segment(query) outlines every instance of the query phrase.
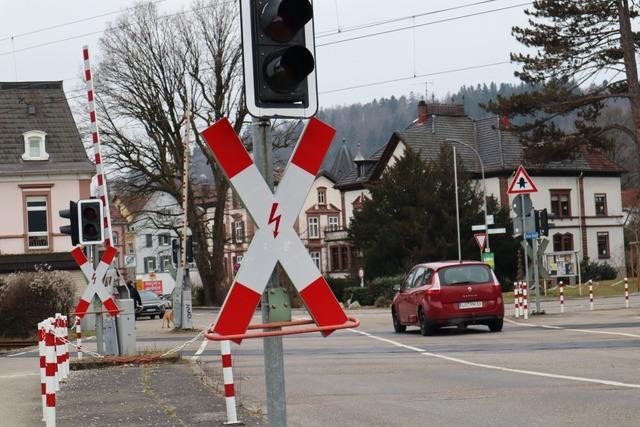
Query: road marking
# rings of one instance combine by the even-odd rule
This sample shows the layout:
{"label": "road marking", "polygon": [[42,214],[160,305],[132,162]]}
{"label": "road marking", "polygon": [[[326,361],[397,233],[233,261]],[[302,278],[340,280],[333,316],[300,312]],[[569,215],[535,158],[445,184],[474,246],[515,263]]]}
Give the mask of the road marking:
{"label": "road marking", "polygon": [[543,372],[517,369],[485,364],[477,363],[458,358],[451,357],[429,352],[419,348],[410,346],[388,339],[376,336],[366,332],[353,329],[347,329],[354,332],[376,340],[391,344],[395,346],[403,348],[417,352],[424,356],[436,358],[464,365],[513,373],[557,379],[561,379],[573,381],[592,383],[603,385],[640,389],[640,384],[625,383],[614,381],[590,378],[562,375]]}
{"label": "road marking", "polygon": [[206,347],[209,340],[205,338],[202,342],[200,346],[193,356],[192,356],[191,360],[197,360],[199,357],[204,351]]}
{"label": "road marking", "polygon": [[549,329],[563,330],[567,331],[587,333],[606,335],[611,335],[628,337],[633,338],[640,338],[640,335],[628,333],[607,331],[601,331],[585,329],[567,328],[559,326],[548,325],[532,324],[517,322],[505,318],[504,320],[510,323],[521,326],[534,327]]}
{"label": "road marking", "polygon": [[41,374],[37,373],[27,373],[23,374],[18,374],[6,375],[0,376],[0,380],[3,379],[10,379],[26,377],[34,376],[38,376]]}

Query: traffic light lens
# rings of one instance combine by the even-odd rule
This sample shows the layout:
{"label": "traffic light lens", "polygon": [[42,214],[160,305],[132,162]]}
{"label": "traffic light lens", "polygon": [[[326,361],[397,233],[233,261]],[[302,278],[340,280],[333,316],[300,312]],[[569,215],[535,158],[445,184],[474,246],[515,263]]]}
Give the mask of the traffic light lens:
{"label": "traffic light lens", "polygon": [[94,220],[98,218],[98,213],[96,209],[91,206],[87,206],[83,208],[82,213],[83,218],[87,220]]}
{"label": "traffic light lens", "polygon": [[261,18],[264,33],[273,40],[279,42],[289,42],[304,25],[312,19],[313,15],[312,4],[306,0],[270,0],[264,7]]}
{"label": "traffic light lens", "polygon": [[297,86],[314,70],[314,59],[312,54],[305,47],[299,46],[295,46],[279,51],[273,54],[266,63],[265,70],[266,80],[269,86],[274,90],[281,93],[287,93],[296,90]]}
{"label": "traffic light lens", "polygon": [[97,228],[92,224],[88,224],[84,226],[83,230],[83,234],[87,240],[91,240],[97,238],[98,236]]}

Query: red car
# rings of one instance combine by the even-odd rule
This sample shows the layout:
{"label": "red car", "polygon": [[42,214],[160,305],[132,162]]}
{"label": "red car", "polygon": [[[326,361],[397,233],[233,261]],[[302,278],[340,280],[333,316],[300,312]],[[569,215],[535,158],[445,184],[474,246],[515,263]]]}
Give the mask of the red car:
{"label": "red car", "polygon": [[397,291],[392,304],[392,314],[394,330],[399,333],[405,331],[407,326],[419,326],[422,335],[431,335],[441,326],[457,326],[462,329],[471,324],[485,324],[493,332],[500,332],[503,326],[504,308],[501,287],[494,273],[487,264],[475,261],[447,261],[441,262],[419,264],[412,268],[402,285],[395,285],[393,290]]}

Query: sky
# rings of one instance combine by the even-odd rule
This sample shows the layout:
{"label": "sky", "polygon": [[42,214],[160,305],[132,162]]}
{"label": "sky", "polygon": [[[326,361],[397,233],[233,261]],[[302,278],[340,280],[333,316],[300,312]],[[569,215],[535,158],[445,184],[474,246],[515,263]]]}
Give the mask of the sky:
{"label": "sky", "polygon": [[[527,21],[523,11],[530,2],[509,0],[314,0],[314,21],[316,37],[316,62],[321,108],[367,102],[384,97],[407,95],[411,92],[420,96],[441,98],[464,85],[494,82],[518,83],[513,73],[517,67],[509,62],[509,52],[521,52],[525,49],[511,36],[511,26],[525,26]],[[0,81],[63,80],[68,99],[81,99],[84,94],[81,77],[83,45],[89,45],[94,58],[99,58],[98,41],[106,24],[135,4],[132,0],[97,1],[93,0],[0,0]],[[188,0],[159,0],[159,5],[164,14],[179,11],[190,5]]]}

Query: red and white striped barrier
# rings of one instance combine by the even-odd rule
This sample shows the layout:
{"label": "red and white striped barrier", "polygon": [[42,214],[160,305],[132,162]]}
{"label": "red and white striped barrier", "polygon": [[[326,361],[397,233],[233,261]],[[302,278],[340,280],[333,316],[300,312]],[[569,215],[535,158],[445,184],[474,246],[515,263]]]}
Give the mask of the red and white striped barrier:
{"label": "red and white striped barrier", "polygon": [[71,254],[88,282],[88,285],[75,309],[75,314],[82,318],[86,313],[94,296],[97,295],[110,315],[114,316],[120,311],[115,301],[103,284],[103,280],[112,261],[117,253],[117,250],[109,245],[106,249],[95,271],[82,250],[78,247],[72,250]]}
{"label": "red and white striped barrier", "polygon": [[78,360],[82,360],[83,355],[82,348],[82,342],[81,323],[81,319],[79,316],[75,316],[75,332],[76,338],[77,354],[77,358]]}
{"label": "red and white striped barrier", "polygon": [[560,281],[559,284],[560,302],[560,313],[564,313],[564,286],[563,281]]}
{"label": "red and white striped barrier", "polygon": [[238,420],[237,415],[235,392],[232,368],[233,366],[230,345],[230,341],[226,340],[220,342],[221,348],[221,353],[223,369],[224,386],[225,392],[225,398],[227,417],[226,425],[237,424],[241,424]]}
{"label": "red and white striped barrier", "polygon": [[514,299],[514,316],[515,318],[519,318],[519,311],[518,296],[519,282],[515,281],[513,285]]}
{"label": "red and white striped barrier", "polygon": [[62,365],[64,358],[64,352],[61,329],[61,317],[60,313],[56,313],[54,318],[54,322],[53,326],[54,330],[54,337],[56,357],[56,386],[55,390],[58,391],[60,390],[60,385],[64,379],[64,374]]}
{"label": "red and white striped barrier", "polygon": [[625,304],[625,308],[629,308],[629,296],[628,279],[626,276],[624,279],[624,286]]}
{"label": "red and white striped barrier", "polygon": [[57,366],[56,343],[55,328],[55,318],[49,318],[44,322],[45,332],[45,360],[46,364],[45,369],[46,378],[45,383],[45,419],[46,427],[55,427],[56,423],[55,409],[56,403],[56,396],[57,382],[56,378]]}
{"label": "red and white striped barrier", "polygon": [[590,280],[588,281],[589,289],[589,294],[590,310],[593,310],[594,308],[593,289],[593,285],[592,280]]}
{"label": "red and white striped barrier", "polygon": [[525,282],[523,282],[523,302],[524,320],[528,320],[529,316],[528,301],[528,284]]}
{"label": "red and white striped barrier", "polygon": [[45,330],[45,321],[38,323],[38,343],[39,355],[40,377],[41,392],[42,402],[42,410],[43,412],[42,421],[46,421],[46,353]]}
{"label": "red and white striped barrier", "polygon": [[[293,226],[318,172],[336,131],[316,118],[312,118],[307,122],[279,184],[275,196],[271,191],[229,121],[225,119],[220,120],[201,133],[258,227],[240,268],[222,306],[213,329],[218,335],[239,335],[245,333],[273,270],[279,261],[295,287],[317,326],[341,325],[349,321],[343,309],[334,296],[326,281],[313,262]],[[322,331],[325,336],[333,331]]]}
{"label": "red and white striped barrier", "polygon": [[518,297],[519,313],[522,318],[524,316],[523,291],[523,282],[518,282]]}

